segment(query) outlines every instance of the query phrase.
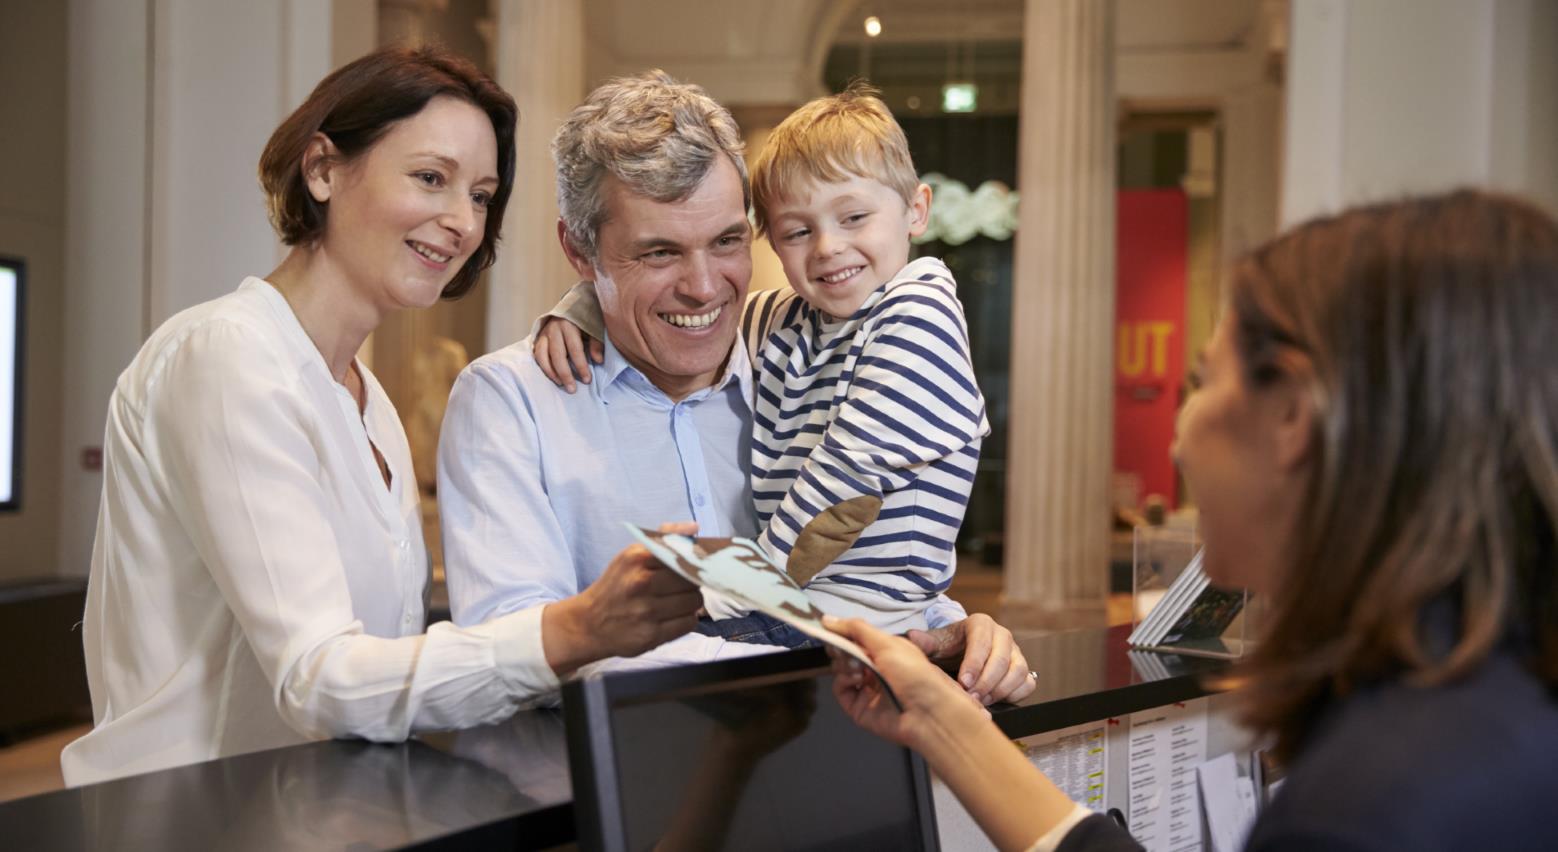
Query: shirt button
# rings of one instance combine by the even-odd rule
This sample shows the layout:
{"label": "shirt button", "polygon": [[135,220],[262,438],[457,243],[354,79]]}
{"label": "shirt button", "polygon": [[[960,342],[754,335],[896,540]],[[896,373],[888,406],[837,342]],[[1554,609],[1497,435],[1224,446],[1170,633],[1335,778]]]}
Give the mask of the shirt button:
{"label": "shirt button", "polygon": [[695,496],[695,505],[700,507],[704,506],[706,501],[704,495],[700,494]]}

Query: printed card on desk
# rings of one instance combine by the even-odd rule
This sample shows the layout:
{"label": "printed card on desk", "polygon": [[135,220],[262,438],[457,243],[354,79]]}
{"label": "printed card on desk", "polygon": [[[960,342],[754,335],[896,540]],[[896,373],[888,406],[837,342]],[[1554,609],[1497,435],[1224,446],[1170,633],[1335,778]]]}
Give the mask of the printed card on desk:
{"label": "printed card on desk", "polygon": [[827,644],[840,649],[875,671],[865,651],[858,644],[822,626],[823,614],[782,568],[771,561],[756,542],[741,538],[697,538],[648,530],[628,523],[629,530],[660,561],[688,581],[724,594],[752,610],[763,612]]}
{"label": "printed card on desk", "polygon": [[1243,608],[1246,599],[1242,590],[1222,590],[1208,585],[1201,590],[1159,640],[1160,644],[1171,645],[1189,641],[1215,639],[1223,634]]}

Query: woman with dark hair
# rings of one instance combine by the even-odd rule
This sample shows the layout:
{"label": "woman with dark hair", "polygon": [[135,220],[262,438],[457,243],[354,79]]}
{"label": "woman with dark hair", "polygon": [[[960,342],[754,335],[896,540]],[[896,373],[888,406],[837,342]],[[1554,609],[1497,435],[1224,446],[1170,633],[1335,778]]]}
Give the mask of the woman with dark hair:
{"label": "woman with dark hair", "polygon": [[[1248,839],[1248,849],[1551,849],[1551,808],[1558,796],[1558,355],[1558,228],[1543,212],[1511,198],[1467,192],[1361,208],[1302,226],[1246,257],[1233,271],[1227,310],[1199,365],[1200,386],[1186,403],[1177,424],[1176,458],[1199,504],[1208,575],[1223,586],[1245,586],[1270,598],[1271,614],[1263,639],[1234,680],[1244,721],[1288,767],[1287,781]],[[838,662],[837,697],[858,724],[923,752],[1000,849],[1139,849],[1109,820],[1072,803],[1016,752],[958,689],[906,643],[858,623],[841,622],[837,629],[864,645],[906,709],[895,712],[872,675]]]}
{"label": "woman with dark hair", "polygon": [[154,332],[115,386],[105,435],[105,479],[83,633],[96,727],[61,755],[66,781],[72,785],[333,735],[398,741],[414,730],[458,727],[497,720],[556,688],[558,677],[599,656],[636,654],[692,628],[701,598],[693,587],[653,563],[643,549],[623,551],[601,579],[568,604],[594,612],[608,611],[619,628],[608,641],[559,627],[541,605],[463,629],[442,622],[423,633],[428,567],[407,441],[390,400],[354,354],[388,313],[463,295],[493,260],[505,205],[514,184],[516,108],[511,98],[467,61],[438,50],[395,48],[372,53],[330,74],[274,133],[261,158],[260,175],[273,225],[291,251],[269,276],[244,280],[235,293],[181,312]]}

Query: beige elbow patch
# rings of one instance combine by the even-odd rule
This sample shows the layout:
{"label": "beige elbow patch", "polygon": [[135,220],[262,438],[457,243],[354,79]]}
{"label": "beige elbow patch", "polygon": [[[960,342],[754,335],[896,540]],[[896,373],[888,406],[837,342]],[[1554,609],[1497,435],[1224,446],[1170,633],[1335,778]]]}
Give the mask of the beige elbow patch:
{"label": "beige elbow patch", "polygon": [[835,505],[819,514],[803,528],[796,540],[787,562],[786,571],[798,585],[804,586],[818,573],[851,547],[864,529],[875,521],[881,508],[881,498],[860,495]]}

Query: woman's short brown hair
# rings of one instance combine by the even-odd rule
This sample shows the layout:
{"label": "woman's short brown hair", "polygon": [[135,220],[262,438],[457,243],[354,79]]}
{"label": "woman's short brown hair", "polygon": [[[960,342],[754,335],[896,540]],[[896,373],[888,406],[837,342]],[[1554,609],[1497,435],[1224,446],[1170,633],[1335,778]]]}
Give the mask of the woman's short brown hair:
{"label": "woman's short brown hair", "polygon": [[344,161],[351,161],[368,150],[397,122],[420,112],[434,96],[449,96],[469,103],[483,111],[491,121],[497,142],[498,186],[488,205],[482,243],[441,293],[444,299],[456,299],[472,289],[479,274],[493,263],[507,201],[514,185],[517,108],[512,98],[468,60],[436,47],[389,47],[361,57],[326,76],[303,103],[274,131],[261,156],[258,177],[265,193],[269,219],[283,242],[290,246],[311,244],[323,235],[328,207],[313,198],[304,179],[301,161],[315,132],[328,136]]}
{"label": "woman's short brown hair", "polygon": [[1263,633],[1242,678],[1245,722],[1274,739],[1276,754],[1289,759],[1300,749],[1328,702],[1361,686],[1391,678],[1428,686],[1467,674],[1497,646],[1517,652],[1541,680],[1558,688],[1558,333],[1558,224],[1525,201],[1481,192],[1462,192],[1365,207],[1303,225],[1242,259],[1233,271],[1228,310],[1248,387],[1294,379],[1307,389],[1317,412],[1312,466],[1289,555],[1280,570]]}

